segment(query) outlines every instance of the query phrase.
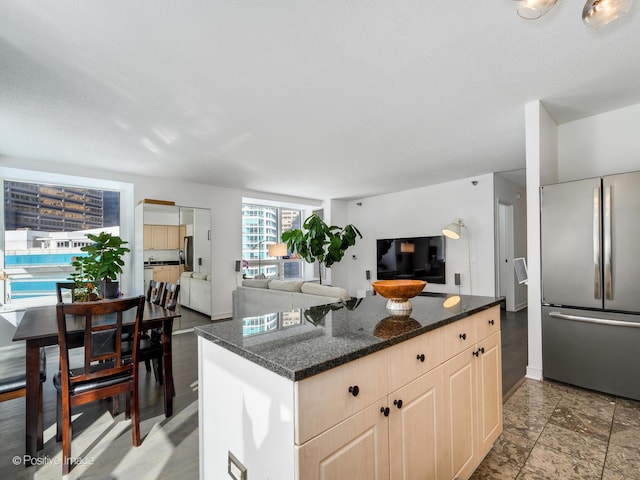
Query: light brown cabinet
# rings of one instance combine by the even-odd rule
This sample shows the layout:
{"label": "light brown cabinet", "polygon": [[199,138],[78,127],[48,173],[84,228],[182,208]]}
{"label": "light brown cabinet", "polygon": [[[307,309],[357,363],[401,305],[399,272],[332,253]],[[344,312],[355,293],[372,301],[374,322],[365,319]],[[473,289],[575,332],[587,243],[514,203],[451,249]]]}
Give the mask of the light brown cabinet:
{"label": "light brown cabinet", "polygon": [[161,282],[168,283],[166,282],[177,284],[183,269],[183,266],[173,265],[164,265],[162,266],[157,266],[153,267],[153,280]]}
{"label": "light brown cabinet", "polygon": [[[469,477],[489,450],[502,430],[502,402],[500,324],[500,310],[496,306],[405,342],[297,383],[295,388],[297,475],[299,479],[336,478],[331,472],[340,472],[343,478],[453,479]],[[386,444],[388,449],[386,454],[380,454]],[[380,458],[389,457],[388,463]],[[350,472],[346,477],[341,472]]]}
{"label": "light brown cabinet", "polygon": [[181,247],[186,231],[185,225],[161,225],[145,224],[143,232],[144,238],[144,250],[177,250]]}

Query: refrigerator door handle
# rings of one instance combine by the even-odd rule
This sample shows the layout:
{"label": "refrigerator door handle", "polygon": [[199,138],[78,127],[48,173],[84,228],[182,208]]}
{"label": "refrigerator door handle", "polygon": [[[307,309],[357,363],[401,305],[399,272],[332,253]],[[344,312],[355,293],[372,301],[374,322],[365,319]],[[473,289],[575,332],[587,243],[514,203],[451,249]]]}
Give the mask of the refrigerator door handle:
{"label": "refrigerator door handle", "polygon": [[601,246],[600,241],[601,219],[600,187],[595,187],[593,194],[593,251],[594,273],[594,299],[602,299],[601,276]]}
{"label": "refrigerator door handle", "polygon": [[604,194],[604,272],[605,290],[606,300],[613,300],[612,269],[612,247],[611,243],[612,237],[612,203],[611,186],[606,186]]}
{"label": "refrigerator door handle", "polygon": [[576,315],[564,314],[560,312],[550,312],[548,315],[553,318],[598,324],[626,327],[636,328],[640,328],[640,322],[628,322],[624,321],[607,319],[588,317],[580,316]]}

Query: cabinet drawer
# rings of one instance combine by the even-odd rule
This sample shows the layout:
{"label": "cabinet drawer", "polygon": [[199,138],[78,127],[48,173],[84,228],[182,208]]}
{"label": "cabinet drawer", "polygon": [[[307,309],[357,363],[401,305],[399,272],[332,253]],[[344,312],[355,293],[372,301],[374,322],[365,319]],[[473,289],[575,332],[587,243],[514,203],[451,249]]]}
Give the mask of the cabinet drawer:
{"label": "cabinet drawer", "polygon": [[394,391],[433,369],[442,362],[442,339],[440,330],[439,329],[408,340],[389,348],[389,385],[390,391]]}
{"label": "cabinet drawer", "polygon": [[476,338],[475,315],[472,315],[445,326],[441,328],[441,336],[443,352],[442,360],[445,361],[453,357],[476,343]]}
{"label": "cabinet drawer", "polygon": [[296,444],[300,445],[315,436],[385,396],[388,391],[388,382],[387,352],[383,350],[295,383],[295,434]]}
{"label": "cabinet drawer", "polygon": [[495,306],[491,308],[480,312],[474,315],[476,326],[476,332],[478,341],[500,331],[500,306]]}

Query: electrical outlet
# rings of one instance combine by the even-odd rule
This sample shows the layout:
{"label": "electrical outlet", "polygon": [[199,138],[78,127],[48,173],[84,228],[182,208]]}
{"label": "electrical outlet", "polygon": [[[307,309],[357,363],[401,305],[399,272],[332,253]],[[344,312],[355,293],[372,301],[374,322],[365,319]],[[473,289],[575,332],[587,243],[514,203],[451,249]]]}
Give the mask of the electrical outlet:
{"label": "electrical outlet", "polygon": [[460,286],[461,284],[461,277],[460,273],[454,273],[454,282],[456,286]]}
{"label": "electrical outlet", "polygon": [[365,273],[366,279],[369,280],[371,279],[371,275],[370,270],[366,270]]}

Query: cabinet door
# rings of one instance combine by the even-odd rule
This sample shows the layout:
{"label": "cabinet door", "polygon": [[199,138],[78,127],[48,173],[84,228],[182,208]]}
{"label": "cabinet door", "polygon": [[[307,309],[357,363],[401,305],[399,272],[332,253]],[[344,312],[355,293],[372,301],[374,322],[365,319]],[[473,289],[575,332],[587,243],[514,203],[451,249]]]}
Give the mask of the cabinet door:
{"label": "cabinet door", "polygon": [[444,391],[445,401],[445,420],[449,430],[449,435],[447,448],[450,452],[450,461],[445,478],[468,478],[476,468],[478,458],[477,447],[476,366],[476,358],[473,354],[474,346],[464,351],[443,364]]}
{"label": "cabinet door", "polygon": [[167,231],[167,225],[151,225],[151,235],[152,239],[151,243],[153,249],[167,249],[168,242]]}
{"label": "cabinet door", "polygon": [[391,479],[414,480],[412,479],[434,480],[447,478],[449,461],[446,449],[448,443],[448,432],[445,426],[443,381],[442,368],[436,368],[393,393],[387,398],[390,410],[389,421],[389,438]]}
{"label": "cabinet door", "polygon": [[405,341],[398,344],[389,349],[389,391],[394,391],[401,387],[418,378],[425,373],[440,365],[442,361],[442,337],[439,330],[435,330]]}
{"label": "cabinet door", "polygon": [[153,272],[153,279],[156,281],[165,283],[167,282],[171,282],[171,277],[172,271],[171,267],[154,267]]}
{"label": "cabinet door", "polygon": [[381,401],[375,403],[345,420],[317,437],[296,448],[297,456],[297,480],[365,479],[370,480],[389,479],[389,457],[388,418],[381,413],[381,407],[386,406],[386,402]]}
{"label": "cabinet door", "polygon": [[143,246],[144,250],[147,250],[152,249],[152,226],[147,224],[146,223],[143,227]]}
{"label": "cabinet door", "polygon": [[481,459],[486,455],[502,431],[503,426],[502,407],[501,342],[501,333],[498,332],[477,344],[479,353],[477,360],[478,412],[479,455]]}
{"label": "cabinet door", "polygon": [[178,249],[180,244],[179,241],[179,228],[176,224],[175,226],[169,225],[167,228],[167,248],[173,250]]}

